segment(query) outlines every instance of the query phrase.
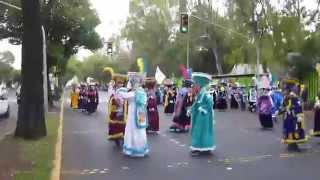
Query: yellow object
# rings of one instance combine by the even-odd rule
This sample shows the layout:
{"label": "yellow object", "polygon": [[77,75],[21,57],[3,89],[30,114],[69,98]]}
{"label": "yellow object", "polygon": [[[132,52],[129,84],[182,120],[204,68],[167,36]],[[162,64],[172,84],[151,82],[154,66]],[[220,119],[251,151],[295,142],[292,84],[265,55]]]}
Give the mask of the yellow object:
{"label": "yellow object", "polygon": [[109,67],[105,67],[103,70],[103,72],[107,73],[111,73],[110,74],[112,77],[114,75],[114,71],[113,68]]}
{"label": "yellow object", "polygon": [[139,72],[142,73],[144,72],[144,63],[142,58],[138,58],[140,59],[137,59],[137,65],[139,68]]}
{"label": "yellow object", "polygon": [[79,101],[79,93],[75,91],[72,91],[70,96],[71,100],[71,108],[74,109],[78,109]]}
{"label": "yellow object", "polygon": [[108,103],[108,108],[107,121],[108,123],[117,124],[126,124],[127,120],[128,110],[128,103],[126,100],[124,103],[124,121],[116,120],[111,120],[110,117],[111,112],[115,111],[116,109],[116,107],[112,105],[112,100],[114,99],[113,97],[111,98],[110,99]]}

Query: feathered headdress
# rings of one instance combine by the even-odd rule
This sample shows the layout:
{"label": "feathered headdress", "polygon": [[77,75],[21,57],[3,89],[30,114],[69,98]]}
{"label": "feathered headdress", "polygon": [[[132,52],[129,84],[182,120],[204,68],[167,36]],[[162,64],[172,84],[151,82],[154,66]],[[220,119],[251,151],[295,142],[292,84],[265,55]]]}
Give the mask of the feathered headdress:
{"label": "feathered headdress", "polygon": [[111,76],[112,77],[114,73],[114,72],[113,68],[109,67],[105,67],[103,70],[104,73],[109,73]]}

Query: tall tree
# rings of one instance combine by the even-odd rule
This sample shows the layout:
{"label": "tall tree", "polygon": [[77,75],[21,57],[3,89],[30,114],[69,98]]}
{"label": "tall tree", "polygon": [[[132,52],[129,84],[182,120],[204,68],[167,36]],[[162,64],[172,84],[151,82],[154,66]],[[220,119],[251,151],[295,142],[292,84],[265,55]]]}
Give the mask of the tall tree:
{"label": "tall tree", "polygon": [[19,105],[17,127],[16,126],[15,137],[21,137],[27,139],[37,139],[46,136],[46,128],[44,111],[43,90],[43,82],[42,69],[43,71],[42,60],[43,56],[42,49],[42,38],[41,27],[40,8],[40,4],[39,0],[21,0],[22,10],[23,24],[22,47],[22,67],[21,71],[22,75],[21,98],[21,104]]}

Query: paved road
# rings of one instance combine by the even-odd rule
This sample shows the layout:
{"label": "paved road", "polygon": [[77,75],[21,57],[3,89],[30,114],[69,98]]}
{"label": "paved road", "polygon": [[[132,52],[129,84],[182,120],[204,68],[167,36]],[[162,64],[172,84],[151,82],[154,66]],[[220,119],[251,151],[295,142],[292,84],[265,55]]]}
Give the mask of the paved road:
{"label": "paved road", "polygon": [[[174,134],[169,132],[168,129],[171,123],[171,117],[161,113],[161,133],[158,135],[150,135],[148,139],[151,149],[150,156],[145,158],[130,158],[123,155],[120,150],[115,147],[113,143],[107,141],[106,136],[106,105],[102,100],[97,113],[90,116],[84,114],[70,109],[67,105],[65,106],[63,148],[62,180],[104,180],[108,179],[117,180],[137,179],[142,180],[174,179],[189,180],[199,179],[204,180],[271,180],[269,179],[312,180],[319,179],[319,175],[315,171],[319,169],[320,157],[320,144],[317,144],[317,139],[313,140],[309,143],[303,146],[304,149],[302,153],[290,153],[286,151],[286,147],[280,143],[281,129],[280,122],[273,131],[261,131],[256,115],[245,112],[234,111],[226,112],[216,112],[215,116],[217,121],[216,127],[217,141],[217,148],[213,156],[193,157],[190,156],[188,147],[190,138],[188,134]],[[105,98],[105,92],[99,96]]]}
{"label": "paved road", "polygon": [[4,137],[7,134],[9,134],[13,132],[16,126],[17,116],[18,104],[17,106],[15,92],[13,91],[9,91],[9,95],[8,97],[10,109],[10,118],[6,119],[1,117],[0,120],[0,139]]}

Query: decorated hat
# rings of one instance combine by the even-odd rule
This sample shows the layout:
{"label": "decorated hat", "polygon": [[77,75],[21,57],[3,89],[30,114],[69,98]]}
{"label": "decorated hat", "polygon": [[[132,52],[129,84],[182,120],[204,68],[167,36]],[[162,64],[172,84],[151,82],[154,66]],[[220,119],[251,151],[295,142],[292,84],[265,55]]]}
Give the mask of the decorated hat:
{"label": "decorated hat", "polygon": [[145,82],[145,87],[149,89],[153,89],[156,85],[157,82],[155,78],[151,77],[147,77],[144,82]]}
{"label": "decorated hat", "polygon": [[143,85],[145,77],[145,74],[140,73],[136,72],[128,72],[128,85],[131,89],[132,88],[136,86]]}
{"label": "decorated hat", "polygon": [[185,79],[183,82],[183,87],[187,87],[188,88],[190,87],[195,83],[191,80],[193,79]]}
{"label": "decorated hat", "polygon": [[128,77],[126,75],[122,74],[113,74],[112,76],[112,80],[114,80],[116,84],[120,84],[121,82],[121,84],[125,84],[128,79]]}
{"label": "decorated hat", "polygon": [[163,82],[164,85],[169,87],[173,86],[174,83],[173,82],[171,79],[165,79]]}
{"label": "decorated hat", "polygon": [[212,79],[211,75],[204,73],[199,72],[195,72],[192,74],[192,78],[195,84],[200,85],[198,86],[203,87],[209,84]]}

